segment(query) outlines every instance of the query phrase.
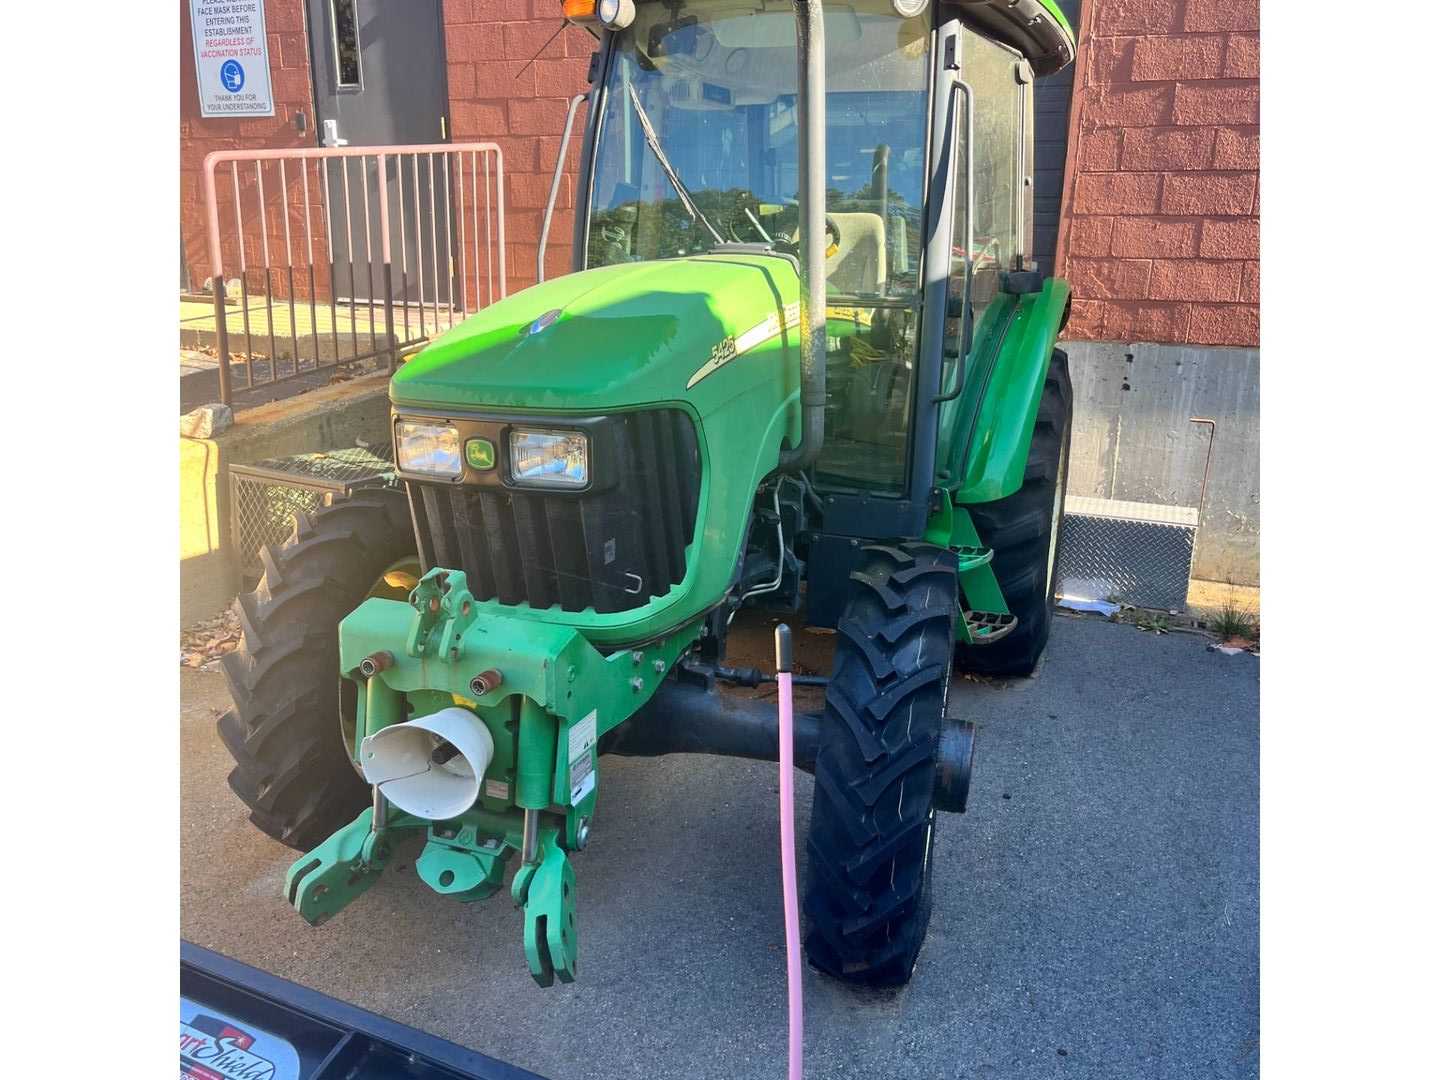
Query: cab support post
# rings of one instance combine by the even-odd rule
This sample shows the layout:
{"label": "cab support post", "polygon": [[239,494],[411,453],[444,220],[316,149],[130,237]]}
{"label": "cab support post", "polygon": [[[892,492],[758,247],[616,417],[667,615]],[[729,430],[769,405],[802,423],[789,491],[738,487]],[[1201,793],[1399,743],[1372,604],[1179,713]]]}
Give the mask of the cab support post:
{"label": "cab support post", "polygon": [[798,82],[798,164],[801,181],[799,191],[802,259],[801,272],[801,386],[802,432],[800,447],[781,452],[780,470],[797,472],[816,462],[824,441],[826,393],[826,229],[825,222],[826,102],[825,33],[821,0],[795,0]]}

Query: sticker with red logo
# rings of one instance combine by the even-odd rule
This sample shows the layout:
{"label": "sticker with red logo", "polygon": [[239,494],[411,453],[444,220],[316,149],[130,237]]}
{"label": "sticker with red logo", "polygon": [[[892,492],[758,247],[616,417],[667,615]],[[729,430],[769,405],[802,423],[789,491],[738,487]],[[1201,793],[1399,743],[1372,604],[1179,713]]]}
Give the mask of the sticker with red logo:
{"label": "sticker with red logo", "polygon": [[287,1041],[210,1008],[182,998],[180,1021],[180,1080],[298,1080],[300,1069],[299,1055]]}

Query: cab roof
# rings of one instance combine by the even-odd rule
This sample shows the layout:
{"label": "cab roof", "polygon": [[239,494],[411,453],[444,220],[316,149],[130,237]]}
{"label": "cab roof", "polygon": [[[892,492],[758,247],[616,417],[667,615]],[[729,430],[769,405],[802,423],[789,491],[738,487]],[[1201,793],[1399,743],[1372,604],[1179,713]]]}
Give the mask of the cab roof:
{"label": "cab roof", "polygon": [[977,32],[1016,50],[1028,61],[1036,75],[1043,76],[1056,73],[1074,60],[1076,48],[1075,33],[1055,0],[934,0],[937,4]]}
{"label": "cab roof", "polygon": [[1043,76],[1055,73],[1073,61],[1075,54],[1075,33],[1054,0],[941,0],[942,7],[951,11],[973,29],[1020,52],[1030,63],[1036,75]]}

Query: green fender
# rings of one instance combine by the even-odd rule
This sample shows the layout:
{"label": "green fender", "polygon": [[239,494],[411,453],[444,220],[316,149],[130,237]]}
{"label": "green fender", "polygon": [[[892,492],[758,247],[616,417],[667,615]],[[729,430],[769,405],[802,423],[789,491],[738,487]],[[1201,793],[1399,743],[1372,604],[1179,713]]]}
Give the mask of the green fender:
{"label": "green fender", "polygon": [[990,502],[1014,493],[1022,484],[1033,429],[1053,349],[1059,336],[1071,290],[1063,279],[1048,278],[1039,292],[1018,296],[1001,293],[982,314],[965,367],[963,389],[955,399],[942,404],[937,452],[937,484],[951,494],[952,503],[961,505]]}

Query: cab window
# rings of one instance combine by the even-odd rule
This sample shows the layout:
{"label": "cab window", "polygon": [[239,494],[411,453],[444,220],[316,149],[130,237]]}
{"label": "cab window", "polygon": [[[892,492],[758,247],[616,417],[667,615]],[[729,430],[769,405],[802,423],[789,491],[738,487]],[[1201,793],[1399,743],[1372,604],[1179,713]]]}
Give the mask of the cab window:
{"label": "cab window", "polygon": [[[980,325],[985,311],[999,292],[1000,273],[1016,268],[1028,253],[1030,185],[1026,182],[1032,135],[1026,122],[1028,65],[1019,55],[966,29],[962,32],[961,79],[971,88],[967,106],[973,110],[973,147],[965,145],[966,124],[963,109],[959,112],[960,146],[954,165],[956,208],[952,248],[950,297],[964,296],[971,327]],[[949,329],[954,338],[964,334],[965,329],[958,318]]]}

